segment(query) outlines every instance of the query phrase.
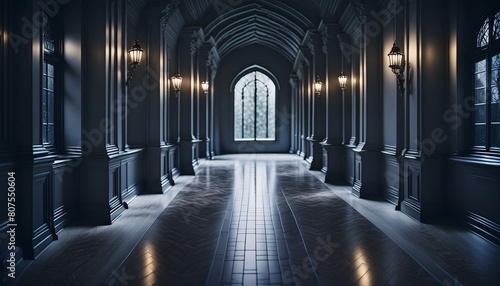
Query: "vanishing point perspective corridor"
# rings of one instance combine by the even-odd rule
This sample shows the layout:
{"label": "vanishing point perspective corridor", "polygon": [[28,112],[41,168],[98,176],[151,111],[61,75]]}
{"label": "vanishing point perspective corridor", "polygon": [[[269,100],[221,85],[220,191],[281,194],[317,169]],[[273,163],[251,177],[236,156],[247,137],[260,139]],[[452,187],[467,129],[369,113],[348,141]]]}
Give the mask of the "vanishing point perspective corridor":
{"label": "vanishing point perspective corridor", "polygon": [[[348,188],[326,185],[317,178],[322,174],[309,171],[299,157],[285,154],[263,155],[226,155],[202,163],[196,176],[179,177],[179,183],[164,195],[140,195],[130,202],[129,210],[109,226],[91,226],[75,223],[60,233],[60,237],[38,258],[23,267],[21,276],[15,285],[35,285],[43,279],[45,285],[440,285],[459,285],[457,281],[466,285],[499,278],[498,248],[467,231],[447,226],[446,232],[437,225],[422,225],[398,212],[394,212],[386,202],[351,200]],[[470,259],[481,252],[481,264]],[[460,272],[463,267],[470,269],[468,274]],[[358,211],[360,204],[367,203],[363,207],[364,211]],[[388,233],[396,238],[389,238]]]}
{"label": "vanishing point perspective corridor", "polygon": [[0,286],[147,285],[383,285],[500,286],[500,0],[105,0],[0,0],[0,241]]}

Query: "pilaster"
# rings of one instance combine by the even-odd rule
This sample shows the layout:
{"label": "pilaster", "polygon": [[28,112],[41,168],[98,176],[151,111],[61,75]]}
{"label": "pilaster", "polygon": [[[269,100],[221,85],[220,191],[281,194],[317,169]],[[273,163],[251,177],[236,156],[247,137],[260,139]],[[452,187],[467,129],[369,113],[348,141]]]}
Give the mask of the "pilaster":
{"label": "pilaster", "polygon": [[324,141],[320,142],[323,148],[323,166],[322,170],[325,174],[325,182],[336,184],[342,184],[344,176],[343,174],[344,166],[344,149],[342,145],[343,138],[344,106],[344,101],[345,91],[339,87],[338,80],[338,76],[343,70],[342,64],[343,62],[343,56],[341,52],[338,36],[340,31],[340,26],[337,24],[325,24],[321,23],[320,29],[323,39],[323,48],[322,50],[326,57],[326,74],[325,90],[326,102],[325,106],[326,120],[326,132]]}
{"label": "pilaster", "polygon": [[80,199],[82,217],[91,221],[101,224],[109,224],[116,219],[123,210],[121,198],[121,191],[116,172],[117,168],[113,162],[113,158],[126,150],[126,115],[122,112],[126,105],[126,55],[123,51],[127,50],[125,42],[127,5],[121,1],[109,1],[89,0],[84,7],[84,17],[93,21],[86,21],[83,29],[86,54],[82,55],[85,68],[84,77],[85,86],[84,96],[85,100],[84,125],[82,144],[83,148],[82,179]]}
{"label": "pilaster", "polygon": [[191,175],[195,175],[195,168],[198,163],[198,149],[200,141],[196,136],[197,122],[198,115],[197,112],[197,95],[198,85],[196,71],[198,49],[203,39],[202,30],[198,27],[189,27],[183,29],[180,36],[178,45],[180,70],[179,71],[183,79],[181,89],[178,95],[179,106],[179,132],[180,136],[178,140],[179,148],[179,170],[181,174]]}
{"label": "pilaster", "polygon": [[447,39],[448,30],[446,29],[447,19],[440,17],[438,12],[446,8],[446,4],[437,1],[424,5],[419,1],[413,2],[409,1],[406,7],[408,15],[405,19],[405,28],[407,32],[404,48],[407,66],[405,74],[406,86],[403,96],[405,101],[405,130],[402,168],[403,188],[400,199],[401,211],[422,222],[428,222],[441,216],[443,210],[442,206],[445,202],[445,174],[447,142],[449,135],[446,131],[448,126],[443,117],[445,113],[448,99],[441,95],[447,93],[447,85],[435,81],[436,78],[446,78],[448,73],[446,66],[434,59],[426,50],[430,49],[437,51],[447,51],[449,47]]}
{"label": "pilaster", "polygon": [[322,166],[323,156],[322,148],[320,143],[325,137],[325,112],[326,92],[315,93],[313,86],[317,75],[322,82],[326,82],[326,56],[323,50],[323,43],[321,34],[316,30],[309,30],[306,36],[305,41],[309,50],[312,66],[310,66],[310,73],[309,82],[310,86],[309,91],[309,105],[310,123],[309,121],[310,134],[307,139],[310,147],[309,148],[310,152],[307,160],[310,164],[310,170],[321,170]]}
{"label": "pilaster", "polygon": [[381,35],[373,35],[369,32],[365,17],[362,17],[363,20],[360,25],[361,35],[359,60],[360,59],[359,89],[360,93],[359,100],[359,142],[354,150],[355,154],[355,180],[353,188],[353,194],[362,198],[375,198],[380,196],[380,163],[381,155],[380,151],[381,123],[380,109],[381,95],[380,77],[382,68],[381,57]]}

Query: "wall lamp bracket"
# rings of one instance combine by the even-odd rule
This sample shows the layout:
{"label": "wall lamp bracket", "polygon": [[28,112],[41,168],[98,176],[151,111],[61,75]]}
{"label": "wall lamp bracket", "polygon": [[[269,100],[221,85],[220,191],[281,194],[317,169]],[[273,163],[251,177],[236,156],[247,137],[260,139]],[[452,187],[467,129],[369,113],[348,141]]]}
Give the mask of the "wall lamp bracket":
{"label": "wall lamp bracket", "polygon": [[178,95],[179,91],[180,92],[182,84],[182,78],[180,74],[180,73],[176,72],[171,78],[171,81],[177,97]]}
{"label": "wall lamp bracket", "polygon": [[405,65],[404,56],[400,51],[400,49],[394,41],[393,47],[388,55],[389,59],[389,66],[394,74],[396,75],[396,79],[399,92],[400,90],[400,95],[404,94],[405,89],[404,84],[405,80],[404,77]]}
{"label": "wall lamp bracket", "polygon": [[143,50],[140,45],[137,36],[134,41],[134,45],[132,47],[128,52],[131,61],[130,62],[130,67],[127,72],[126,86],[129,86],[131,80],[133,76],[133,73],[136,69],[138,65],[140,65],[143,52]]}
{"label": "wall lamp bracket", "polygon": [[314,83],[314,91],[317,96],[319,96],[321,94],[322,88],[323,83],[321,81],[319,76],[317,75],[315,80]]}

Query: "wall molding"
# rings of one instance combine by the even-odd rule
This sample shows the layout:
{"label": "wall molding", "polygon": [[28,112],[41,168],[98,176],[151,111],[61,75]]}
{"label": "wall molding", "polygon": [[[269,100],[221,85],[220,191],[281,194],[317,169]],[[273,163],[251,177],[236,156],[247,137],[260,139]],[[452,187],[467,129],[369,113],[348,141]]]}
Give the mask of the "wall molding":
{"label": "wall molding", "polygon": [[465,211],[463,219],[468,229],[482,237],[494,243],[495,244],[500,246],[500,225],[478,214],[469,211]]}

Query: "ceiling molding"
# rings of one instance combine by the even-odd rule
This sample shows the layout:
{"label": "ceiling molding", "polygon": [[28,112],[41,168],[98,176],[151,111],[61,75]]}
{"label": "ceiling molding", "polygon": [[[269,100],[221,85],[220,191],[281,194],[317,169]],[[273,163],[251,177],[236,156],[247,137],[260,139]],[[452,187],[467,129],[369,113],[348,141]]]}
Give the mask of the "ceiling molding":
{"label": "ceiling molding", "polygon": [[207,25],[205,31],[206,35],[214,38],[219,49],[222,58],[229,53],[240,48],[253,44],[259,44],[276,50],[285,56],[289,61],[293,62],[305,33],[309,28],[314,27],[314,23],[299,13],[295,11],[288,9],[282,4],[278,5],[272,3],[266,6],[254,3],[252,3],[237,8],[228,13],[223,17],[219,17]]}

